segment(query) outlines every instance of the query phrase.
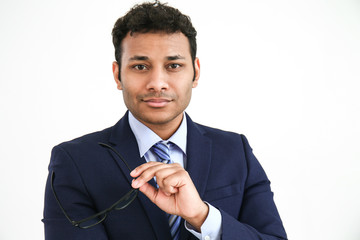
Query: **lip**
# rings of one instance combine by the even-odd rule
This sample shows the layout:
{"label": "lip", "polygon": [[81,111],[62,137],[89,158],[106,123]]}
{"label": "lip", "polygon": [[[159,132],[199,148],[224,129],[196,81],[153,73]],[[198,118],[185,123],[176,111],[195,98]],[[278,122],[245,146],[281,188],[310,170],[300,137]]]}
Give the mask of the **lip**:
{"label": "lip", "polygon": [[164,107],[171,102],[171,100],[166,98],[151,98],[147,99],[143,99],[143,103],[144,101],[149,107],[158,108]]}

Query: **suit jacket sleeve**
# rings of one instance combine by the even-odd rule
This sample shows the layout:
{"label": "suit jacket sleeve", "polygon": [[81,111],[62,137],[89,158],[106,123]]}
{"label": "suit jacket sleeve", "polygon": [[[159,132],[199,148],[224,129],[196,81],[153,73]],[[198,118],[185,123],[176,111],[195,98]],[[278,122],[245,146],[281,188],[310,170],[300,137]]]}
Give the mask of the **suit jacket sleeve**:
{"label": "suit jacket sleeve", "polygon": [[270,188],[270,182],[260,164],[252,152],[252,150],[245,136],[241,135],[247,167],[247,174],[245,180],[244,188],[241,207],[238,216],[232,215],[220,208],[222,219],[222,239],[227,240],[233,240],[237,239],[242,240],[257,240],[261,239],[266,240],[287,239],[287,237],[279,215],[273,199],[273,194]]}
{"label": "suit jacket sleeve", "polygon": [[91,199],[83,183],[81,175],[77,168],[77,167],[71,156],[60,146],[58,146],[53,148],[49,169],[49,175],[46,186],[45,195],[44,217],[43,221],[45,226],[45,240],[52,240],[74,239],[101,240],[108,240],[106,232],[102,224],[98,224],[98,225],[89,229],[82,229],[72,226],[60,209],[51,190],[51,172],[55,171],[54,188],[62,205],[72,220],[79,220],[94,215],[95,213]]}

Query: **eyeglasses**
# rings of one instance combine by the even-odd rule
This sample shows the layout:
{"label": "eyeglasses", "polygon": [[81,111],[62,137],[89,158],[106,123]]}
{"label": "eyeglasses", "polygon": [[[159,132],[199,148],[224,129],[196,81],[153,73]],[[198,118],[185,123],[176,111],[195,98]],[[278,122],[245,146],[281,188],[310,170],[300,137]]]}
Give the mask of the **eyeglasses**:
{"label": "eyeglasses", "polygon": [[[51,175],[51,187],[56,200],[60,208],[65,216],[70,222],[73,226],[85,229],[92,227],[102,222],[106,219],[108,212],[115,210],[120,210],[125,208],[132,203],[138,194],[138,189],[133,188],[116,202],[108,208],[96,214],[81,220],[75,221],[71,219],[62,206],[55,191],[53,184],[55,177],[55,172],[53,171]],[[114,152],[123,162],[131,173],[131,170],[128,164],[120,154],[111,146],[104,143],[98,143],[100,146],[108,148]]]}

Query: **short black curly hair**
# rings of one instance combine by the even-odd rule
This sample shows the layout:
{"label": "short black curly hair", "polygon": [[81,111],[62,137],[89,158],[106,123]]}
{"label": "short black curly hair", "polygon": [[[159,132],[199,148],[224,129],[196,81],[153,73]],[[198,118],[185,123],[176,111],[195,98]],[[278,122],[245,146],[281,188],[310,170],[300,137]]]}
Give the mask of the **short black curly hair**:
{"label": "short black curly hair", "polygon": [[120,67],[122,54],[121,43],[128,33],[132,34],[134,33],[161,32],[172,33],[181,32],[188,38],[190,46],[190,52],[193,62],[195,61],[197,48],[196,39],[197,32],[193,26],[189,17],[181,13],[179,10],[156,1],[153,3],[147,2],[139,5],[135,5],[127,14],[117,20],[112,31],[113,42],[115,49],[115,58]]}

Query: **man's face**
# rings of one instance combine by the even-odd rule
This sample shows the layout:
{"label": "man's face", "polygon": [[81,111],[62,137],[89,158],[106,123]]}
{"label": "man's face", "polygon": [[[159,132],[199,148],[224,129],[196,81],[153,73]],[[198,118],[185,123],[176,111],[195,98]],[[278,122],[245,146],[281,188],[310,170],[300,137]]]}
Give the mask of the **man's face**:
{"label": "man's face", "polygon": [[187,37],[181,33],[165,34],[167,33],[134,33],[131,37],[129,33],[123,40],[122,45],[121,70],[120,68],[121,82],[118,78],[118,74],[119,68],[116,62],[113,63],[113,71],[118,89],[123,91],[123,96],[125,104],[132,114],[140,121],[149,127],[162,125],[175,124],[180,124],[182,117],[182,113],[188,105],[191,98],[192,88],[196,87],[198,83],[200,66],[197,58],[193,64],[190,53],[190,47]]}

